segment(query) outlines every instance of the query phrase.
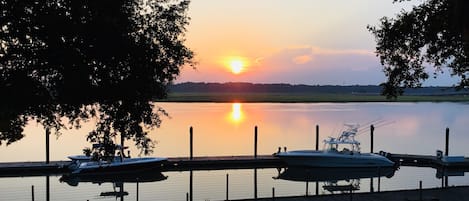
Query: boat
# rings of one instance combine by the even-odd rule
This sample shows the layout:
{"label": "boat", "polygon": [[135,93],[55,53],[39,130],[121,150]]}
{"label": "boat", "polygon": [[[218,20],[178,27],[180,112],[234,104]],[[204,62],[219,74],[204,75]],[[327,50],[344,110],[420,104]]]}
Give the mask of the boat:
{"label": "boat", "polygon": [[107,174],[112,174],[129,172],[131,173],[137,171],[151,170],[160,171],[165,161],[167,161],[167,158],[161,157],[141,157],[131,158],[129,153],[126,157],[123,151],[126,147],[123,147],[119,145],[115,145],[113,149],[114,151],[119,150],[117,153],[112,156],[108,157],[98,157],[98,153],[101,148],[101,151],[104,145],[100,144],[93,144],[92,150],[88,153],[84,155],[79,155],[71,156],[67,157],[72,160],[72,161],[68,167],[71,171],[72,174],[94,174],[98,175]]}
{"label": "boat", "polygon": [[[360,153],[360,142],[356,141],[354,136],[358,133],[359,125],[357,124],[345,124],[345,128],[337,138],[330,137],[324,141],[325,149],[316,151],[317,150],[299,150],[278,152],[273,155],[287,162],[287,166],[312,167],[390,167],[394,166],[394,162],[393,162],[384,156],[373,153]],[[341,151],[340,148],[344,148]]]}

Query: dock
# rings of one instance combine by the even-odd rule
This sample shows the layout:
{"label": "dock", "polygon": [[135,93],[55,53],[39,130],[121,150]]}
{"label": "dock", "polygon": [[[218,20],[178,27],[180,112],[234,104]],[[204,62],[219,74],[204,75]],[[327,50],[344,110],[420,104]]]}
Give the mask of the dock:
{"label": "dock", "polygon": [[422,155],[402,154],[388,154],[387,157],[401,166],[420,167],[442,168],[457,169],[468,169],[469,167],[469,158],[464,157],[462,160],[458,161],[446,161],[436,156],[428,155]]}
{"label": "dock", "polygon": [[[259,155],[257,156],[216,156],[194,157],[191,159],[188,157],[175,157],[169,158],[163,165],[163,171],[179,171],[202,170],[212,170],[235,169],[273,168],[287,167],[285,163],[279,159],[271,155]],[[0,163],[0,177],[29,176],[38,176],[56,174],[61,174],[69,172],[67,167],[72,161],[51,161],[50,163],[40,162],[14,162]]]}
{"label": "dock", "polygon": [[232,201],[269,201],[273,200],[278,201],[342,201],[346,200],[363,201],[397,201],[395,200],[404,201],[463,201],[467,200],[467,196],[469,193],[469,186],[461,186],[457,187],[437,188],[424,189],[388,191],[382,192],[364,192],[349,194],[349,193],[325,195],[303,196],[277,197],[250,199],[243,199],[237,200],[229,199]]}
{"label": "dock", "polygon": [[286,165],[283,161],[276,157],[272,155],[268,155],[248,156],[215,156],[199,157],[195,157],[191,160],[190,158],[186,157],[168,158],[168,160],[163,166],[164,171],[179,171],[202,170],[211,170],[234,169],[243,169],[266,168],[279,168],[286,167]]}
{"label": "dock", "polygon": [[[202,170],[244,169],[265,168],[281,168],[286,167],[286,164],[280,159],[272,155],[266,155],[250,156],[245,155],[241,156],[215,156],[193,157],[192,159],[189,157],[175,157],[169,158],[163,165],[163,171],[179,171]],[[72,161],[51,161],[50,163],[40,162],[14,162],[0,163],[0,177],[27,176],[35,176],[57,174],[61,174],[69,172],[67,166]],[[469,171],[469,158],[464,158],[463,161],[453,162],[445,162],[437,157],[428,155],[394,154],[388,153],[386,156],[400,166],[421,167],[428,167],[438,169],[457,169]]]}

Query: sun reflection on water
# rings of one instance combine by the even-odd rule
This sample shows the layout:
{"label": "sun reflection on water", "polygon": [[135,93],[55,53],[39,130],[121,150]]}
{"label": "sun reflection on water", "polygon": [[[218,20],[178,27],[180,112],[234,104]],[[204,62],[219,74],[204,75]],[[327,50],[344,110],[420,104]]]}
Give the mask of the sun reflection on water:
{"label": "sun reflection on water", "polygon": [[237,123],[241,122],[243,119],[243,114],[242,107],[241,103],[232,103],[232,109],[230,117],[232,122]]}

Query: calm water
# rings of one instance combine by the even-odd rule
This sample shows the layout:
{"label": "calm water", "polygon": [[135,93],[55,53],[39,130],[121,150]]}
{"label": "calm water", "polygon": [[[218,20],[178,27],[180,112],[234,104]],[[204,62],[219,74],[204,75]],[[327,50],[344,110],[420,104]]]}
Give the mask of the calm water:
{"label": "calm water", "polygon": [[[269,103],[251,104],[211,103],[158,103],[170,113],[170,117],[165,119],[161,128],[151,132],[152,137],[158,142],[154,155],[170,157],[175,156],[189,156],[189,127],[194,126],[194,156],[225,155],[244,155],[253,154],[254,126],[258,126],[259,135],[258,150],[259,154],[272,154],[280,146],[290,149],[312,149],[315,145],[315,126],[320,124],[320,141],[329,136],[336,136],[343,123],[360,123],[367,126],[370,121],[384,122],[385,125],[376,127],[374,147],[375,151],[383,150],[389,152],[433,155],[437,149],[444,150],[445,127],[450,127],[450,155],[469,155],[468,143],[469,105],[458,103],[355,103],[273,104]],[[0,178],[0,200],[31,200],[31,185],[35,186],[35,200],[47,200],[47,180],[49,180],[49,191],[48,196],[50,200],[117,200],[112,196],[99,196],[103,192],[108,192],[121,189],[110,183],[96,184],[88,182],[81,182],[76,186],[71,186],[64,182],[59,182],[59,176],[40,177]],[[254,170],[226,170],[222,171],[193,171],[193,200],[225,200],[225,175],[229,173],[229,199],[254,197]],[[123,191],[128,192],[125,200],[136,200],[138,195],[139,200],[185,200],[189,190],[190,172],[163,172],[167,179],[158,182],[132,183],[124,183]],[[7,147],[0,146],[0,162],[21,161],[39,161],[45,159],[45,147],[44,132],[40,126],[32,122],[25,130],[26,138]],[[436,178],[436,170],[428,168],[418,168],[402,167],[390,178],[380,178],[381,190],[392,190],[418,187],[418,181],[422,179],[424,188],[441,186],[441,180]],[[257,188],[258,198],[271,196],[273,187],[277,196],[288,195],[304,195],[306,191],[306,183],[272,178],[278,176],[277,169],[257,169]],[[91,124],[85,124],[82,129],[64,131],[60,137],[51,140],[51,160],[65,160],[68,155],[80,154],[82,149],[89,145],[85,140],[85,135],[91,128]],[[369,132],[364,132],[356,137],[362,142],[362,151],[367,153],[370,149]],[[449,178],[449,185],[469,185],[469,176],[459,176]],[[370,191],[370,179],[359,179],[360,191]],[[319,194],[329,194],[325,187],[330,183],[319,182]],[[308,194],[315,194],[316,182],[309,183]],[[378,178],[373,180],[374,191],[378,189]],[[132,148],[131,155],[136,156],[139,152]],[[344,180],[338,184],[347,184]]]}

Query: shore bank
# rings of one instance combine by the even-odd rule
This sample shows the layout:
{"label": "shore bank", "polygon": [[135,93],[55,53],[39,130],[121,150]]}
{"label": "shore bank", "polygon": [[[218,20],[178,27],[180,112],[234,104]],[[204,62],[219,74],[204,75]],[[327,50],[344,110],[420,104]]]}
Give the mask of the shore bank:
{"label": "shore bank", "polygon": [[384,96],[379,95],[361,94],[346,94],[334,93],[328,94],[320,93],[322,94],[312,93],[248,93],[250,92],[242,93],[195,93],[178,92],[174,93],[169,93],[167,99],[157,100],[157,102],[223,102],[264,103],[307,103],[330,102],[407,102],[469,102],[469,96],[463,95],[406,95],[400,96],[396,99],[388,99]]}

